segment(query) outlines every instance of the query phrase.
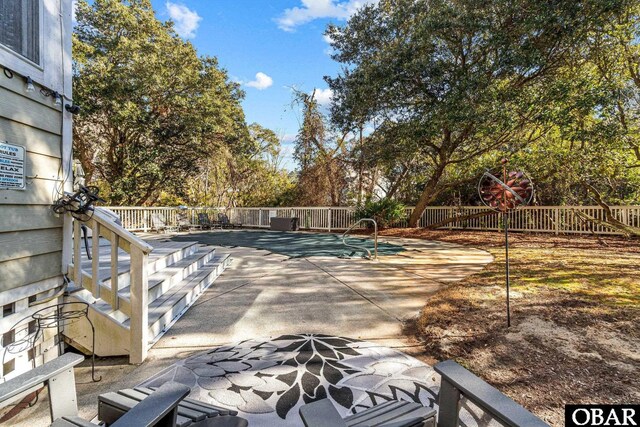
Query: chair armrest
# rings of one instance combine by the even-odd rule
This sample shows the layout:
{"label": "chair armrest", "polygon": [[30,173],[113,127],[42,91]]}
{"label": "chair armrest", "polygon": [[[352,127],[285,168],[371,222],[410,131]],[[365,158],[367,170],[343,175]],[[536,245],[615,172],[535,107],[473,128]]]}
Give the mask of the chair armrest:
{"label": "chair armrest", "polygon": [[549,427],[546,423],[528,411],[520,405],[451,359],[434,365],[434,370],[440,374],[442,378],[439,400],[439,406],[438,427],[458,426],[459,399],[461,394],[495,418],[503,424],[510,427]]}
{"label": "chair armrest", "polygon": [[153,426],[162,422],[165,425],[170,425],[175,426],[177,414],[177,407],[182,400],[189,394],[190,388],[179,383],[174,382],[170,382],[163,385],[143,400],[112,424],[113,427],[148,427]]}
{"label": "chair armrest", "polygon": [[13,397],[40,384],[81,363],[85,359],[82,355],[71,353],[66,353],[57,358],[43,364],[12,379],[0,384],[0,403],[12,398]]}
{"label": "chair armrest", "polygon": [[299,412],[305,427],[346,427],[347,425],[329,399],[324,399],[307,404],[300,407]]}

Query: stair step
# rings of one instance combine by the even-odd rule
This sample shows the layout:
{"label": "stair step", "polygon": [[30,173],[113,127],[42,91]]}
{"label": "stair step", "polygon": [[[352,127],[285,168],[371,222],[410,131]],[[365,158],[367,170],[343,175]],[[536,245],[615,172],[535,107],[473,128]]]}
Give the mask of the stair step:
{"label": "stair step", "polygon": [[183,284],[174,287],[166,298],[158,299],[149,305],[149,329],[150,345],[159,339],[180,315],[186,311],[218,277],[224,271],[229,259],[229,253],[217,256],[190,277],[186,278]]}
{"label": "stair step", "polygon": [[[166,330],[168,325],[196,300],[205,289],[209,287],[224,270],[229,261],[229,254],[220,254],[215,256],[197,271],[187,276],[184,280],[173,287],[159,298],[149,304],[149,315],[148,320],[150,336],[153,340]],[[124,324],[129,326],[129,320],[125,320]]]}
{"label": "stair step", "polygon": [[211,260],[215,255],[215,248],[206,246],[202,246],[195,251],[192,255],[188,256],[165,268],[150,275],[148,279],[149,287],[150,291],[153,288],[158,286],[165,282],[168,277],[172,277],[177,273],[191,266],[197,261],[201,261],[200,266]]}
{"label": "stair step", "polygon": [[[215,255],[215,248],[205,246],[200,248],[193,254],[184,258],[177,262],[163,269],[152,274],[148,277],[149,299],[150,303],[172,287],[168,287],[152,298],[151,294],[155,292],[158,288],[162,289],[166,282],[179,276],[178,283],[187,276],[195,271],[194,270],[210,261]],[[130,286],[119,289],[119,297],[128,301],[130,298]],[[182,275],[189,267],[194,268],[185,275]]]}
{"label": "stair step", "polygon": [[[196,242],[191,243],[179,242],[171,242],[174,244],[155,247],[153,252],[149,255],[148,268],[148,274],[152,275],[157,272],[178,262],[183,259],[192,255],[199,249],[200,245]],[[108,243],[105,239],[101,239],[101,245],[102,251],[100,265],[100,280],[103,285],[110,288],[111,280],[110,255],[110,250],[105,250],[106,245],[102,244],[103,240]],[[128,286],[130,282],[130,272],[129,255],[120,249],[118,276],[118,282],[121,289]],[[91,261],[84,256],[84,248],[83,250],[82,268],[85,272],[90,274],[91,270]],[[69,275],[73,281],[78,281],[74,276],[74,270],[70,268]]]}
{"label": "stair step", "polygon": [[[149,341],[148,346],[154,345],[164,334],[194,303],[215,281],[230,263],[231,259],[229,254],[214,254],[211,250],[212,258],[167,291],[149,305],[148,322]],[[96,341],[95,342],[96,354],[107,356],[113,356],[129,354],[130,338],[130,325],[131,319],[121,310],[114,310],[103,300],[94,298],[87,289],[81,289],[66,297],[74,301],[80,301],[88,303],[94,320]],[[66,329],[71,344],[79,348],[92,348],[91,330],[86,322],[75,322],[74,325],[80,325],[81,329]]]}
{"label": "stair step", "polygon": [[[166,255],[158,257],[157,259],[150,259],[148,265],[148,274],[151,275],[178,262],[183,259],[196,253],[200,246],[197,242],[191,244],[183,247]],[[154,250],[156,253],[163,248],[154,248],[149,258],[153,257]]]}

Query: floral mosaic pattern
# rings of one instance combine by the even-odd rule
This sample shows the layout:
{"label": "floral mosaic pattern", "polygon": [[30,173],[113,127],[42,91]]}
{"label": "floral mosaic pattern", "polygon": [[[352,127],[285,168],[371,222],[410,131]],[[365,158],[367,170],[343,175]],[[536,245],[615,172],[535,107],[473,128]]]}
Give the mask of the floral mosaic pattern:
{"label": "floral mosaic pattern", "polygon": [[398,351],[372,343],[347,338],[313,334],[283,335],[269,341],[248,340],[234,345],[214,348],[181,361],[141,385],[158,386],[167,381],[177,381],[192,387],[191,396],[213,404],[238,410],[241,416],[249,420],[252,426],[297,426],[302,424],[297,411],[302,404],[325,398],[331,399],[343,417],[389,400],[405,400],[419,402],[426,406],[436,406],[438,386],[433,369],[419,361]]}

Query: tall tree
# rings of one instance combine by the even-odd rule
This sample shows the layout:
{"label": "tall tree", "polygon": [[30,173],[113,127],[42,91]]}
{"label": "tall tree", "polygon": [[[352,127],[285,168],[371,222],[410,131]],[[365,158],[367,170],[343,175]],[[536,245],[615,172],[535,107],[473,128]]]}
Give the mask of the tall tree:
{"label": "tall tree", "polygon": [[320,206],[324,205],[339,206],[345,201],[347,185],[345,165],[342,157],[346,152],[345,148],[349,133],[338,134],[326,123],[327,121],[315,97],[315,89],[310,95],[300,91],[295,91],[293,102],[301,107],[303,115],[301,126],[295,142],[294,158],[300,167],[297,185],[297,202],[303,206]]}
{"label": "tall tree", "polygon": [[150,0],[80,0],[77,5],[77,20],[73,40],[75,97],[84,110],[75,122],[74,149],[86,172],[88,180],[103,187],[110,202],[116,204],[152,204],[163,190],[184,196],[186,178],[198,173],[206,160],[224,148],[249,138],[240,102],[244,95],[237,84],[230,82],[225,71],[220,69],[215,58],[198,56],[193,46],[177,35],[171,22],[162,23],[155,17]]}
{"label": "tall tree", "polygon": [[293,190],[293,180],[291,174],[282,168],[282,155],[280,141],[274,132],[254,123],[249,126],[249,137],[217,153],[215,158],[207,159],[201,174],[188,180],[188,196],[184,199],[184,203],[201,206],[279,206],[290,202]]}
{"label": "tall tree", "polygon": [[616,1],[533,2],[526,0],[495,0],[488,2],[469,0],[381,0],[378,4],[365,7],[355,14],[342,29],[331,25],[328,30],[335,52],[334,58],[345,65],[337,77],[325,79],[334,91],[333,121],[342,128],[352,129],[365,121],[378,121],[389,149],[398,153],[398,164],[406,166],[413,157],[421,160],[424,179],[410,224],[415,227],[424,209],[442,193],[468,180],[468,176],[452,173],[454,169],[460,170],[500,148],[512,151],[540,137],[549,125],[547,114],[550,105],[563,98],[565,87],[556,84],[554,77],[575,46],[584,43],[590,34],[617,5]]}

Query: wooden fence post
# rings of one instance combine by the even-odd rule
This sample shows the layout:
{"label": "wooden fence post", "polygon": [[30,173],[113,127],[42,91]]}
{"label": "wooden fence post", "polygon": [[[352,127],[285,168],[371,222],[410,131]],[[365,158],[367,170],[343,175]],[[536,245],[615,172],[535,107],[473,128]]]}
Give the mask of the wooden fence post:
{"label": "wooden fence post", "polygon": [[331,231],[332,210],[330,206],[327,211],[328,218],[327,219],[328,228],[328,232],[332,232]]}
{"label": "wooden fence post", "polygon": [[[450,207],[449,210],[449,218],[453,218],[455,214],[454,208],[452,207]],[[450,232],[453,228],[453,222],[450,222],[448,228]]]}

